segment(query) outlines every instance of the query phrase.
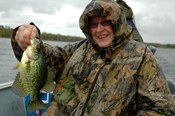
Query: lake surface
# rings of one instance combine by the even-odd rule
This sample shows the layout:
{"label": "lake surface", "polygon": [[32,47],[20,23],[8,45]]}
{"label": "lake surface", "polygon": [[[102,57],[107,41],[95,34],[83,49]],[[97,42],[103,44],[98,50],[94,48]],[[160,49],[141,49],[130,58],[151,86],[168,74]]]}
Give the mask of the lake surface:
{"label": "lake surface", "polygon": [[[19,70],[12,70],[13,66],[18,63],[18,61],[15,57],[11,46],[10,37],[9,39],[5,38],[0,38],[0,83],[2,83],[12,81],[14,80],[16,75]],[[157,59],[157,60],[161,66],[167,79],[172,80],[174,83],[175,81],[175,49],[171,49],[157,48],[155,55],[155,56]],[[62,47],[71,42],[67,42],[49,41],[44,41],[44,43],[47,43],[54,46],[58,45],[58,46]]]}
{"label": "lake surface", "polygon": [[[20,70],[12,70],[13,66],[18,63],[18,61],[15,56],[11,46],[11,39],[9,38],[1,38],[0,36],[0,84],[6,82],[12,81],[14,80],[16,76],[19,71]],[[58,45],[58,46],[62,47],[71,42],[66,42],[50,41],[44,41],[44,43],[47,43],[54,46]]]}

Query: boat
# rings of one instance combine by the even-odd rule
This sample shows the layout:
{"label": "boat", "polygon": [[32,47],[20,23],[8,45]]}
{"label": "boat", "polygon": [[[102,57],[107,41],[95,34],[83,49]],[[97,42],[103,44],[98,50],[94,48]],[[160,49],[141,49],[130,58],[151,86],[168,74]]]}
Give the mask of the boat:
{"label": "boat", "polygon": [[[35,111],[31,113],[27,113],[26,110],[28,104],[30,100],[30,96],[29,95],[24,98],[17,95],[12,92],[11,87],[14,81],[9,81],[11,82],[8,82],[0,84],[0,99],[1,97],[0,101],[1,105],[0,106],[1,115],[4,116],[41,116],[42,114],[45,110],[46,109],[42,110],[38,110],[37,112]],[[50,105],[52,93],[53,92],[47,93],[43,91],[41,91],[41,95],[40,99],[44,102],[47,107],[51,106]]]}
{"label": "boat", "polygon": [[[38,110],[31,113],[27,113],[26,110],[28,104],[30,100],[30,96],[29,95],[24,98],[18,96],[12,92],[11,87],[14,81],[9,81],[11,82],[8,82],[0,84],[0,101],[1,105],[0,106],[1,115],[4,116],[41,116],[45,110]],[[50,106],[51,100],[52,92],[48,93],[43,92],[45,91],[41,91],[41,98],[40,98],[46,105],[48,107]],[[172,94],[174,100],[175,102],[175,83],[171,80],[167,80],[168,85]],[[154,54],[156,50],[157,49],[153,46],[149,46],[149,48],[153,53]],[[175,109],[174,110],[175,112]]]}
{"label": "boat", "polygon": [[[29,95],[24,98],[18,96],[12,92],[11,87],[13,83],[13,81],[9,82],[8,82],[1,84],[0,85],[0,100],[1,104],[0,107],[1,115],[4,116],[41,116],[44,112],[46,110],[38,110],[37,112],[35,111],[31,113],[27,113],[26,110],[28,104],[30,100],[30,96]],[[46,93],[42,91],[41,96],[42,101],[46,104],[47,107],[49,107],[51,102],[52,91],[51,93]],[[168,84],[174,100],[175,100],[175,82],[174,84],[171,80],[167,80]],[[175,109],[174,110],[175,112]]]}
{"label": "boat", "polygon": [[25,108],[23,102],[24,104],[23,99],[23,98],[18,96],[12,92],[11,87],[13,83],[13,81],[9,82],[8,82],[0,84],[0,93],[1,103],[0,107],[1,115],[4,116],[25,116]]}

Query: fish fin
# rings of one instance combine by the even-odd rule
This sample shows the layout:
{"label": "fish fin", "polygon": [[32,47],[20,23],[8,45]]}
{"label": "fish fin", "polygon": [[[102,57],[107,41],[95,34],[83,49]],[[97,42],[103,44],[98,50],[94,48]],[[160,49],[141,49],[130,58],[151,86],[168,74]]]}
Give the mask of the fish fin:
{"label": "fish fin", "polygon": [[53,76],[55,76],[55,72],[54,74],[51,70],[48,70],[47,79],[47,80],[44,87],[43,86],[42,90],[48,93],[49,92],[53,91],[55,87],[54,81],[53,80]]}
{"label": "fish fin", "polygon": [[14,69],[20,69],[22,65],[22,63],[20,62],[16,64],[13,68]]}
{"label": "fish fin", "polygon": [[28,94],[25,89],[23,84],[20,78],[20,72],[19,72],[16,77],[15,82],[14,80],[13,84],[11,88],[14,93],[22,97],[24,97],[28,95]]}
{"label": "fish fin", "polygon": [[54,90],[55,86],[54,82],[51,78],[47,78],[47,80],[44,87],[43,86],[42,90],[48,93]]}
{"label": "fish fin", "polygon": [[27,107],[27,113],[31,113],[35,111],[35,110],[42,109],[47,109],[47,107],[40,99],[36,101],[30,101]]}

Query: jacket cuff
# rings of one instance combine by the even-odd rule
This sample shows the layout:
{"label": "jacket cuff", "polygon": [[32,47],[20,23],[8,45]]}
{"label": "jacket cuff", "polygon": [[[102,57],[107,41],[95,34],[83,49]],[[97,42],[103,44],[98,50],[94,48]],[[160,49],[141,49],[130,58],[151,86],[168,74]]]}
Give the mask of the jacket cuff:
{"label": "jacket cuff", "polygon": [[[16,33],[21,25],[17,27],[13,30],[11,38],[11,42],[12,48],[16,57],[20,62],[22,57],[23,51],[18,45],[15,39],[15,37]],[[37,28],[39,36],[36,38],[40,39],[40,31],[38,27],[32,22],[31,21],[30,25],[33,25]]]}

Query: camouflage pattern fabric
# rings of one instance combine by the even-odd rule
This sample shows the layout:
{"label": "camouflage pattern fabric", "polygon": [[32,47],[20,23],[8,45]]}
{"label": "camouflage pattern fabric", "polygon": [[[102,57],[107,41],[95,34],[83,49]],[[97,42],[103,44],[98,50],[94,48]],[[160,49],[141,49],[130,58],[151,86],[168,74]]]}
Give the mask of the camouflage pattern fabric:
{"label": "camouflage pattern fabric", "polygon": [[[50,68],[55,72],[56,76],[54,79],[56,86],[53,93],[51,105],[43,115],[44,116],[80,116],[90,88],[99,69],[103,66],[105,67],[100,72],[96,83],[85,111],[84,116],[140,116],[167,115],[171,116],[174,115],[173,108],[173,99],[162,70],[154,56],[147,46],[132,39],[132,28],[127,23],[124,12],[116,2],[112,0],[92,0],[87,6],[80,18],[80,27],[87,39],[81,41],[73,44],[69,44],[63,48],[56,46],[51,46],[47,44],[43,44],[43,51],[48,68]],[[88,25],[90,18],[95,15],[100,15],[105,17],[105,19],[109,21],[114,31],[114,39],[111,45],[105,49],[101,49],[93,40]],[[21,52],[18,52],[19,48],[13,37],[12,40],[12,45],[18,60],[21,56]]]}
{"label": "camouflage pattern fabric", "polygon": [[133,20],[135,20],[133,16],[134,15],[132,10],[131,7],[128,6],[125,1],[121,0],[116,0],[117,4],[118,3],[125,13],[126,18],[129,25],[133,27],[133,39],[139,42],[143,42],[142,43],[144,42],[141,35],[140,34],[136,27],[134,23],[135,21]]}

